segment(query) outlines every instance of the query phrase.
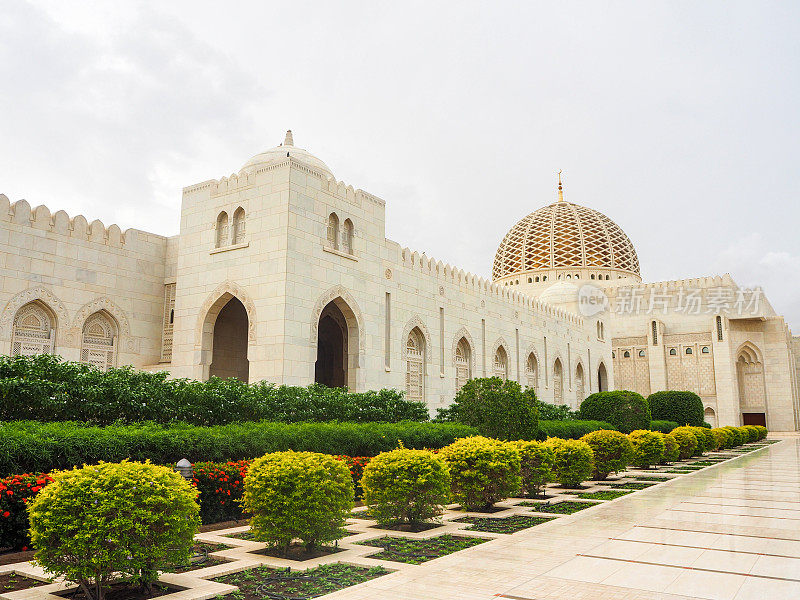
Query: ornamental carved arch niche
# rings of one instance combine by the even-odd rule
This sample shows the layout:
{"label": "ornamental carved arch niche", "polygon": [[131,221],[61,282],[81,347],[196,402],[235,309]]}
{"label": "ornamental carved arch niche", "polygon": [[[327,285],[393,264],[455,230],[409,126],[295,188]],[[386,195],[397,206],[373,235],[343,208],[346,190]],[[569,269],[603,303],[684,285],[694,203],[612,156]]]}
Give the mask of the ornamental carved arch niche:
{"label": "ornamental carved arch niche", "polygon": [[335,300],[340,309],[344,308],[343,312],[345,317],[354,319],[357,331],[359,353],[365,352],[365,333],[363,315],[355,299],[349,291],[343,286],[337,285],[327,291],[318,298],[314,306],[311,317],[311,335],[310,339],[312,347],[316,348],[318,342],[319,332],[319,322],[323,311],[328,304]]}
{"label": "ornamental carved arch niche", "polygon": [[469,358],[470,372],[475,373],[475,361],[476,347],[473,339],[468,330],[462,326],[455,334],[453,338],[451,353],[453,366],[455,366],[457,362],[457,351],[458,345],[462,339],[466,340],[469,347]]}
{"label": "ornamental carved arch niche", "polygon": [[425,348],[424,349],[424,353],[426,356],[425,364],[428,362],[427,358],[430,354],[432,347],[431,336],[426,326],[420,316],[415,314],[411,318],[406,324],[403,330],[401,339],[402,349],[402,357],[404,361],[407,357],[407,345],[406,343],[412,331],[416,328],[421,332],[424,339]]}
{"label": "ornamental carved arch niche", "polygon": [[240,301],[245,308],[248,319],[248,343],[253,344],[256,340],[256,312],[253,300],[243,287],[230,281],[226,281],[217,287],[206,299],[200,309],[196,328],[197,340],[202,340],[209,330],[213,333],[213,326],[217,316],[224,306],[234,297]]}
{"label": "ornamental carved arch niche", "polygon": [[56,333],[57,337],[61,337],[69,323],[68,313],[62,301],[50,291],[45,288],[39,287],[35,287],[23,291],[14,296],[6,305],[0,317],[0,336],[4,339],[10,339],[12,334],[13,321],[16,314],[21,307],[33,301],[38,301],[46,305],[56,315]]}
{"label": "ornamental carved arch niche", "polygon": [[116,322],[117,330],[120,340],[119,346],[126,351],[136,351],[136,347],[131,335],[129,322],[123,310],[118,307],[109,297],[99,297],[86,304],[77,311],[68,334],[69,341],[75,341],[76,343],[81,340],[84,327],[87,321],[93,314],[103,311],[109,315]]}

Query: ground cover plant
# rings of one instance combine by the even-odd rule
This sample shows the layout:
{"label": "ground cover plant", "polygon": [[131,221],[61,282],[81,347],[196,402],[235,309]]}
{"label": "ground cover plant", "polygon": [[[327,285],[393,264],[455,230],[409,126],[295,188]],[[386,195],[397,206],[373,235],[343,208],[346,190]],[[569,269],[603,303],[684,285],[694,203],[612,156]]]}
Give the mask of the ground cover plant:
{"label": "ground cover plant", "polygon": [[172,568],[172,572],[177,573],[181,573],[188,572],[229,562],[224,559],[210,556],[211,553],[227,549],[230,547],[223,544],[214,544],[202,542],[196,542],[192,547],[192,554],[187,562],[181,565]]}
{"label": "ground cover plant", "polygon": [[702,400],[697,394],[689,391],[678,391],[670,390],[656,392],[648,396],[647,401],[651,410],[652,419],[657,420],[671,421],[680,426],[690,425],[695,426],[702,426],[704,422],[704,410]]}
{"label": "ground cover plant", "polygon": [[582,499],[593,500],[612,500],[624,496],[633,492],[629,490],[614,490],[610,491],[599,491],[579,494],[578,497]]}
{"label": "ground cover plant", "polygon": [[516,515],[500,518],[467,516],[454,520],[454,522],[472,524],[468,529],[477,531],[507,534],[512,534],[522,530],[553,520],[549,517],[536,517],[524,515]]}
{"label": "ground cover plant", "polygon": [[276,569],[268,567],[257,567],[217,578],[213,581],[238,586],[240,591],[223,596],[217,596],[218,600],[230,599],[239,600],[263,600],[267,598],[289,598],[296,599],[311,598],[324,595],[386,575],[390,572],[382,567],[367,568],[337,563],[323,565],[303,571],[292,571],[288,569]]}
{"label": "ground cover plant", "polygon": [[650,476],[646,475],[636,475],[635,478],[638,481],[645,481],[662,482],[671,480],[673,477],[667,475],[663,476],[658,476],[654,475]]}
{"label": "ground cover plant", "polygon": [[619,488],[635,490],[642,490],[657,484],[654,482],[628,482],[626,483],[607,483],[608,486],[616,489]]}
{"label": "ground cover plant", "polygon": [[538,503],[523,501],[516,506],[520,506],[529,507],[538,512],[557,514],[572,514],[601,503],[599,502],[592,502],[562,501],[555,503]]}
{"label": "ground cover plant", "polygon": [[44,472],[103,461],[146,460],[165,465],[173,465],[183,457],[193,463],[204,461],[224,462],[255,458],[267,452],[291,450],[353,456],[374,456],[381,452],[396,449],[402,441],[406,448],[436,449],[476,433],[476,429],[457,423],[422,423],[414,422],[392,423],[245,423],[208,427],[200,427],[181,424],[165,425],[147,424],[100,427],[86,427],[76,423],[39,423],[27,421],[0,424],[0,476],[17,473]]}
{"label": "ground cover plant", "polygon": [[376,554],[369,555],[369,558],[402,562],[412,564],[418,564],[468,548],[489,541],[481,538],[465,537],[446,534],[441,536],[424,539],[414,539],[399,537],[385,537],[359,542],[360,544],[384,549]]}
{"label": "ground cover plant", "polygon": [[128,367],[115,368],[104,371],[82,363],[65,361],[53,355],[0,357],[0,421],[35,420],[43,422],[58,421],[79,421],[97,425],[151,421],[157,423],[181,422],[207,426],[249,421],[302,422],[344,421],[371,422],[428,421],[428,410],[424,402],[406,400],[398,390],[385,390],[351,393],[343,388],[329,388],[316,384],[306,387],[277,386],[266,382],[247,384],[233,378],[225,380],[213,377],[204,382],[185,379],[167,379],[167,372],[151,373]]}
{"label": "ground cover plant", "polygon": [[37,580],[13,573],[9,573],[7,574],[0,574],[0,594],[10,592],[28,589],[48,584],[50,582]]}
{"label": "ground cover plant", "polygon": [[651,415],[648,403],[641,395],[633,391],[621,390],[604,392],[596,392],[585,399],[580,405],[579,412],[581,419],[600,420],[608,421],[618,430],[626,434],[639,429],[646,429],[650,426]]}
{"label": "ground cover plant", "polygon": [[32,543],[36,549],[35,559],[47,572],[77,583],[87,600],[102,600],[120,573],[126,575],[131,583],[149,594],[158,577],[158,571],[167,571],[188,561],[199,524],[199,509],[195,499],[198,492],[179,475],[167,468],[145,463],[124,462],[116,464],[108,463],[55,473],[53,482],[39,492],[29,507]]}
{"label": "ground cover plant", "polygon": [[331,456],[317,453],[288,451],[268,454],[254,461],[247,472],[244,482],[243,507],[251,514],[250,531],[256,540],[265,542],[284,556],[288,554],[293,540],[299,540],[305,552],[311,555],[319,546],[342,537],[342,529],[353,507],[353,484],[350,472],[346,465]]}

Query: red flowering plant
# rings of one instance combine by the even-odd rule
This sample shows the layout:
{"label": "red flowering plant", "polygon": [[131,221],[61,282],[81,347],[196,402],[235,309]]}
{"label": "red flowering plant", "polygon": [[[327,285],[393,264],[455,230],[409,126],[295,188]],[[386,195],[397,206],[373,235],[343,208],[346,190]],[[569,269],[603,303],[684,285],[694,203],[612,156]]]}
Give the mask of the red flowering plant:
{"label": "red flowering plant", "polygon": [[344,462],[350,470],[353,479],[356,499],[360,499],[363,495],[363,491],[360,484],[364,469],[368,463],[372,460],[372,457],[366,457],[362,456],[358,457],[353,457],[345,455],[335,455],[334,458]]}
{"label": "red flowering plant", "polygon": [[252,461],[248,460],[222,463],[208,462],[198,462],[193,467],[193,484],[200,492],[199,500],[201,520],[203,524],[214,523],[232,520],[238,520],[242,518],[242,509],[240,502],[243,492],[243,481],[246,473]]}
{"label": "red flowering plant", "polygon": [[29,501],[45,486],[54,480],[47,474],[23,474],[21,475],[13,475],[0,479],[0,548],[9,548],[15,550],[27,550],[30,545],[28,513],[26,509]]}

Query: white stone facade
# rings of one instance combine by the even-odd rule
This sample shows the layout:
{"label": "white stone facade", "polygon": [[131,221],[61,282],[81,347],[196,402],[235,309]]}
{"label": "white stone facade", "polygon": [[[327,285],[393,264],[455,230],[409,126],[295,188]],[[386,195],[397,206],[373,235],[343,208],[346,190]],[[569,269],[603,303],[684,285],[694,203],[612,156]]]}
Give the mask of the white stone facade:
{"label": "white stone facade", "polygon": [[[629,238],[607,217],[567,202],[534,219],[536,227],[513,228],[497,253],[494,283],[409,250],[385,238],[385,204],[380,198],[336,180],[325,163],[294,144],[290,132],[282,145],[251,158],[237,174],[184,188],[179,235],[170,238],[71,217],[0,196],[0,352],[11,354],[49,352],[102,367],[127,364],[150,370],[166,370],[174,377],[206,379],[211,375],[302,386],[316,381],[357,390],[396,388],[425,401],[432,410],[447,405],[469,377],[499,375],[536,388],[542,400],[576,407],[590,392],[624,386],[645,393],[671,387],[696,389],[720,424],[738,424],[746,411],[765,413],[772,429],[797,429],[797,380],[791,333],[770,308],[757,318],[724,317],[724,340],[716,340],[714,318],[665,317],[658,320],[659,343],[648,341],[650,318],[624,318],[606,311],[581,316],[572,279],[599,280],[612,298],[621,285],[640,282],[638,259]],[[527,252],[524,231],[537,229],[535,264],[513,254]],[[670,359],[670,348],[697,350],[696,361]]]}

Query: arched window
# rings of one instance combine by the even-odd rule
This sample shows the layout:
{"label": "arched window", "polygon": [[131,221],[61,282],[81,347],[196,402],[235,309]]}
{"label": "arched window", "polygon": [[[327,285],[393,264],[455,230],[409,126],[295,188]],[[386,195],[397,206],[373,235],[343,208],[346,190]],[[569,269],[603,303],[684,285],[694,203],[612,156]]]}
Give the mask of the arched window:
{"label": "arched window", "polygon": [[506,380],[508,376],[508,360],[507,353],[504,347],[502,345],[497,348],[495,353],[493,367],[493,376]]}
{"label": "arched window", "polygon": [[353,241],[354,229],[352,221],[350,219],[346,219],[344,223],[343,234],[343,251],[349,254],[353,255]]}
{"label": "arched window", "polygon": [[590,277],[591,280],[595,280],[595,275],[593,274],[591,274]]}
{"label": "arched window", "polygon": [[99,311],[90,316],[85,322],[82,333],[81,346],[81,361],[105,371],[115,366],[115,360],[117,343],[117,327],[112,317],[103,311]]}
{"label": "arched window", "polygon": [[17,312],[14,319],[12,337],[12,355],[29,356],[39,354],[53,354],[55,349],[55,337],[56,323],[54,314],[45,304],[35,301],[22,306]]}
{"label": "arched window", "polygon": [[538,362],[534,354],[530,353],[526,362],[526,371],[527,386],[533,389],[538,392]]}
{"label": "arched window", "polygon": [[327,233],[327,239],[329,247],[336,250],[339,250],[339,221],[338,217],[335,213],[331,213],[328,218]]}
{"label": "arched window", "polygon": [[630,355],[631,357],[630,351],[625,350],[627,351],[624,351],[623,356],[625,358],[630,358]]}
{"label": "arched window", "polygon": [[707,406],[704,410],[704,421],[708,423],[713,427],[717,427],[717,423],[716,414],[713,408]]}
{"label": "arched window", "polygon": [[577,406],[579,406],[586,397],[585,390],[585,381],[584,372],[582,364],[578,363],[576,370],[576,392]]}
{"label": "arched window", "polygon": [[658,327],[657,323],[654,319],[651,324],[652,332],[652,341],[653,345],[657,345],[658,341]]}
{"label": "arched window", "polygon": [[223,210],[218,216],[216,224],[216,247],[223,247],[229,245],[229,226],[227,213]]}
{"label": "arched window", "polygon": [[471,377],[471,349],[468,341],[462,337],[456,346],[454,359],[456,372],[456,391],[461,389]]}
{"label": "arched window", "polygon": [[701,353],[705,354],[709,354],[710,352],[710,350],[708,346],[703,346],[701,350]]}
{"label": "arched window", "polygon": [[536,276],[535,278],[535,282],[539,282],[540,280],[539,276]]}
{"label": "arched window", "polygon": [[543,281],[547,281],[547,277],[546,275],[542,277],[542,281],[545,282]]}
{"label": "arched window", "polygon": [[722,317],[720,316],[716,316],[716,321],[717,337],[718,341],[723,341],[723,330]]}
{"label": "arched window", "polygon": [[531,277],[529,277],[527,278],[528,282],[528,283],[532,283],[533,281]]}
{"label": "arched window", "polygon": [[685,347],[685,354],[689,355],[693,354],[693,350],[691,347],[687,347],[686,349]]}
{"label": "arched window", "polygon": [[639,350],[638,352],[638,356],[641,357],[645,357],[646,355],[645,351],[643,350]]}
{"label": "arched window", "polygon": [[675,348],[671,348],[669,351],[669,355],[671,356],[675,356],[677,355],[677,351]]}
{"label": "arched window", "polygon": [[557,358],[555,361],[553,368],[553,378],[554,400],[554,404],[563,404],[564,400],[563,385],[563,370],[561,361]]}
{"label": "arched window", "polygon": [[233,237],[232,244],[239,244],[244,242],[246,231],[246,221],[244,208],[240,207],[234,212],[233,219]]}
{"label": "arched window", "polygon": [[424,398],[424,368],[425,356],[424,337],[419,328],[415,327],[410,333],[406,341],[406,398],[413,400],[422,401]]}

